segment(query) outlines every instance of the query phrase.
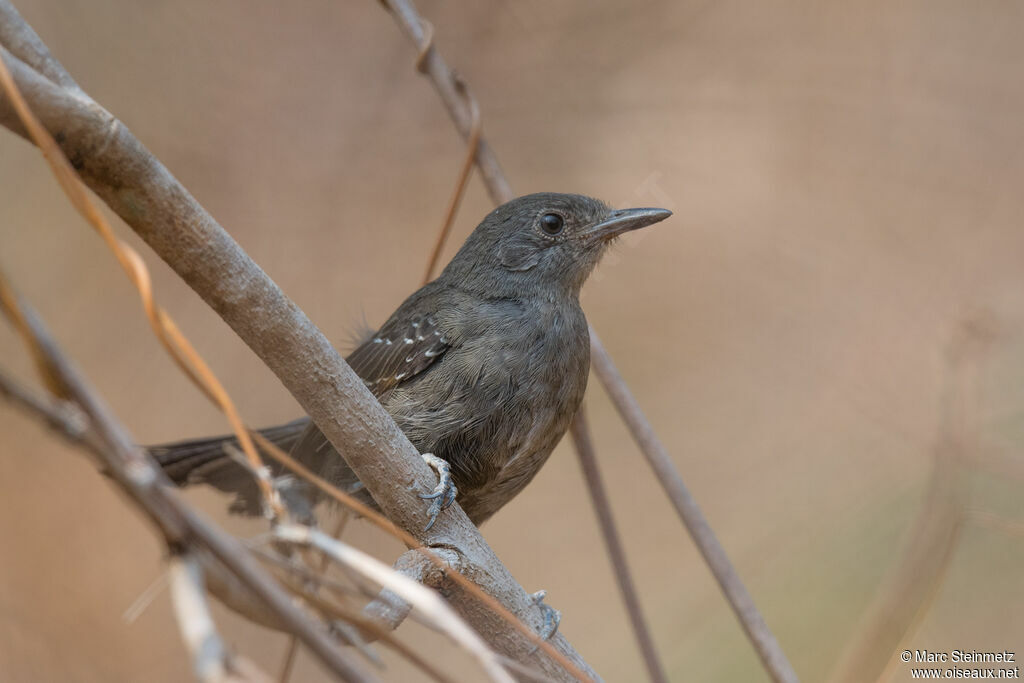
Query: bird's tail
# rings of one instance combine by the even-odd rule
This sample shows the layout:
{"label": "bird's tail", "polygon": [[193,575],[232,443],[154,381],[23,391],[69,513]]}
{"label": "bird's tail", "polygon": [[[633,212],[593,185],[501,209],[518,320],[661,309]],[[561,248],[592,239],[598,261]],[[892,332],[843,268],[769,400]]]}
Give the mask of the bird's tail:
{"label": "bird's tail", "polygon": [[[176,485],[183,486],[198,483],[208,483],[222,490],[235,490],[232,484],[237,476],[244,475],[240,465],[233,459],[229,451],[232,447],[237,450],[240,446],[235,436],[221,436],[209,438],[195,439],[147,447],[149,451],[167,475]],[[306,428],[310,421],[307,416],[285,424],[259,430],[263,436],[287,453]]]}
{"label": "bird's tail", "polygon": [[[149,451],[170,479],[177,485],[207,484],[223,492],[234,494],[229,511],[251,516],[263,514],[262,499],[254,478],[246,465],[231,455],[239,448],[237,439],[232,436],[221,436],[148,447]],[[282,425],[259,430],[263,436],[311,470],[318,473],[334,485],[355,496],[366,504],[376,507],[371,497],[348,466],[307,416]],[[312,519],[313,508],[322,498],[319,492],[303,479],[294,477],[274,460],[265,457],[265,462],[285,505],[300,519]]]}

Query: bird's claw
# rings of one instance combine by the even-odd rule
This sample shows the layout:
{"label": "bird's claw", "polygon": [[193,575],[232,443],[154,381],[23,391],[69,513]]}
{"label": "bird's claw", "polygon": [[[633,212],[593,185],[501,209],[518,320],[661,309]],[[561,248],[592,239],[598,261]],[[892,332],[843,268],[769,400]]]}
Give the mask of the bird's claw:
{"label": "bird's claw", "polygon": [[423,531],[427,531],[432,527],[440,513],[452,505],[457,497],[457,490],[452,479],[451,468],[448,462],[441,458],[430,453],[421,454],[425,462],[438,473],[438,484],[430,494],[420,494],[420,499],[431,500],[427,513],[430,517],[429,521]]}
{"label": "bird's claw", "polygon": [[[530,596],[535,605],[541,610],[544,620],[543,628],[539,634],[542,639],[547,641],[557,633],[561,618],[561,612],[543,602],[547,594],[546,590],[539,590]],[[539,646],[535,646],[531,652],[531,654],[537,650]]]}

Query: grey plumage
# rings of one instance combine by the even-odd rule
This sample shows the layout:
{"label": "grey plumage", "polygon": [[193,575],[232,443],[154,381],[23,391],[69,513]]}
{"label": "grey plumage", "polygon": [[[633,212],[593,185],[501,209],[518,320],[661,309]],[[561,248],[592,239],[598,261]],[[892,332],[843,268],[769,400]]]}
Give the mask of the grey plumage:
{"label": "grey plumage", "polygon": [[[349,355],[347,360],[421,453],[431,452],[450,463],[460,505],[477,525],[485,521],[532,480],[566,430],[585,392],[589,367],[589,341],[586,321],[578,300],[579,290],[612,239],[621,233],[663,220],[671,213],[660,209],[613,210],[598,200],[578,195],[544,193],[525,196],[502,205],[484,219],[438,278],[412,294],[376,332]],[[224,455],[225,437],[184,442],[150,449],[174,481],[183,484],[201,481],[237,494],[233,510],[257,513],[256,489],[239,464]],[[263,431],[269,438],[336,485],[370,499],[348,467],[308,417]],[[285,479],[284,492],[289,504],[311,506],[316,496],[304,483]]]}

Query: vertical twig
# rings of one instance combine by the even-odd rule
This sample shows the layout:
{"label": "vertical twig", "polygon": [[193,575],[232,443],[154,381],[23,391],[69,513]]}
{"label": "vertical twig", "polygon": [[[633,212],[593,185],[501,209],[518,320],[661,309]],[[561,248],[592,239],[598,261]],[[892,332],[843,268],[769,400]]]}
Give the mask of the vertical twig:
{"label": "vertical twig", "polygon": [[775,637],[768,627],[700,508],[675,468],[667,451],[662,444],[596,335],[591,334],[592,366],[616,408],[626,423],[665,492],[677,511],[770,675],[776,681],[792,682],[799,680]]}
{"label": "vertical twig", "polygon": [[667,683],[668,679],[657,653],[652,636],[644,618],[638,595],[626,559],[626,555],[611,512],[610,502],[601,476],[585,414],[581,407],[571,424],[571,432],[580,464],[615,574],[650,680],[656,683]]}

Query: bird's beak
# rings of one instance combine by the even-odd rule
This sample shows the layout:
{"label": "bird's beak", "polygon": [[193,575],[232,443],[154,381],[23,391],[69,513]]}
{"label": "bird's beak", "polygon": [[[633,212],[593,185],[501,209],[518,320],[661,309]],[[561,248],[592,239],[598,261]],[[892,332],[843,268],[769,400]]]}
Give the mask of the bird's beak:
{"label": "bird's beak", "polygon": [[613,211],[609,218],[593,226],[585,232],[585,236],[588,241],[607,241],[626,232],[642,228],[664,220],[673,214],[670,210],[656,208],[634,208]]}

